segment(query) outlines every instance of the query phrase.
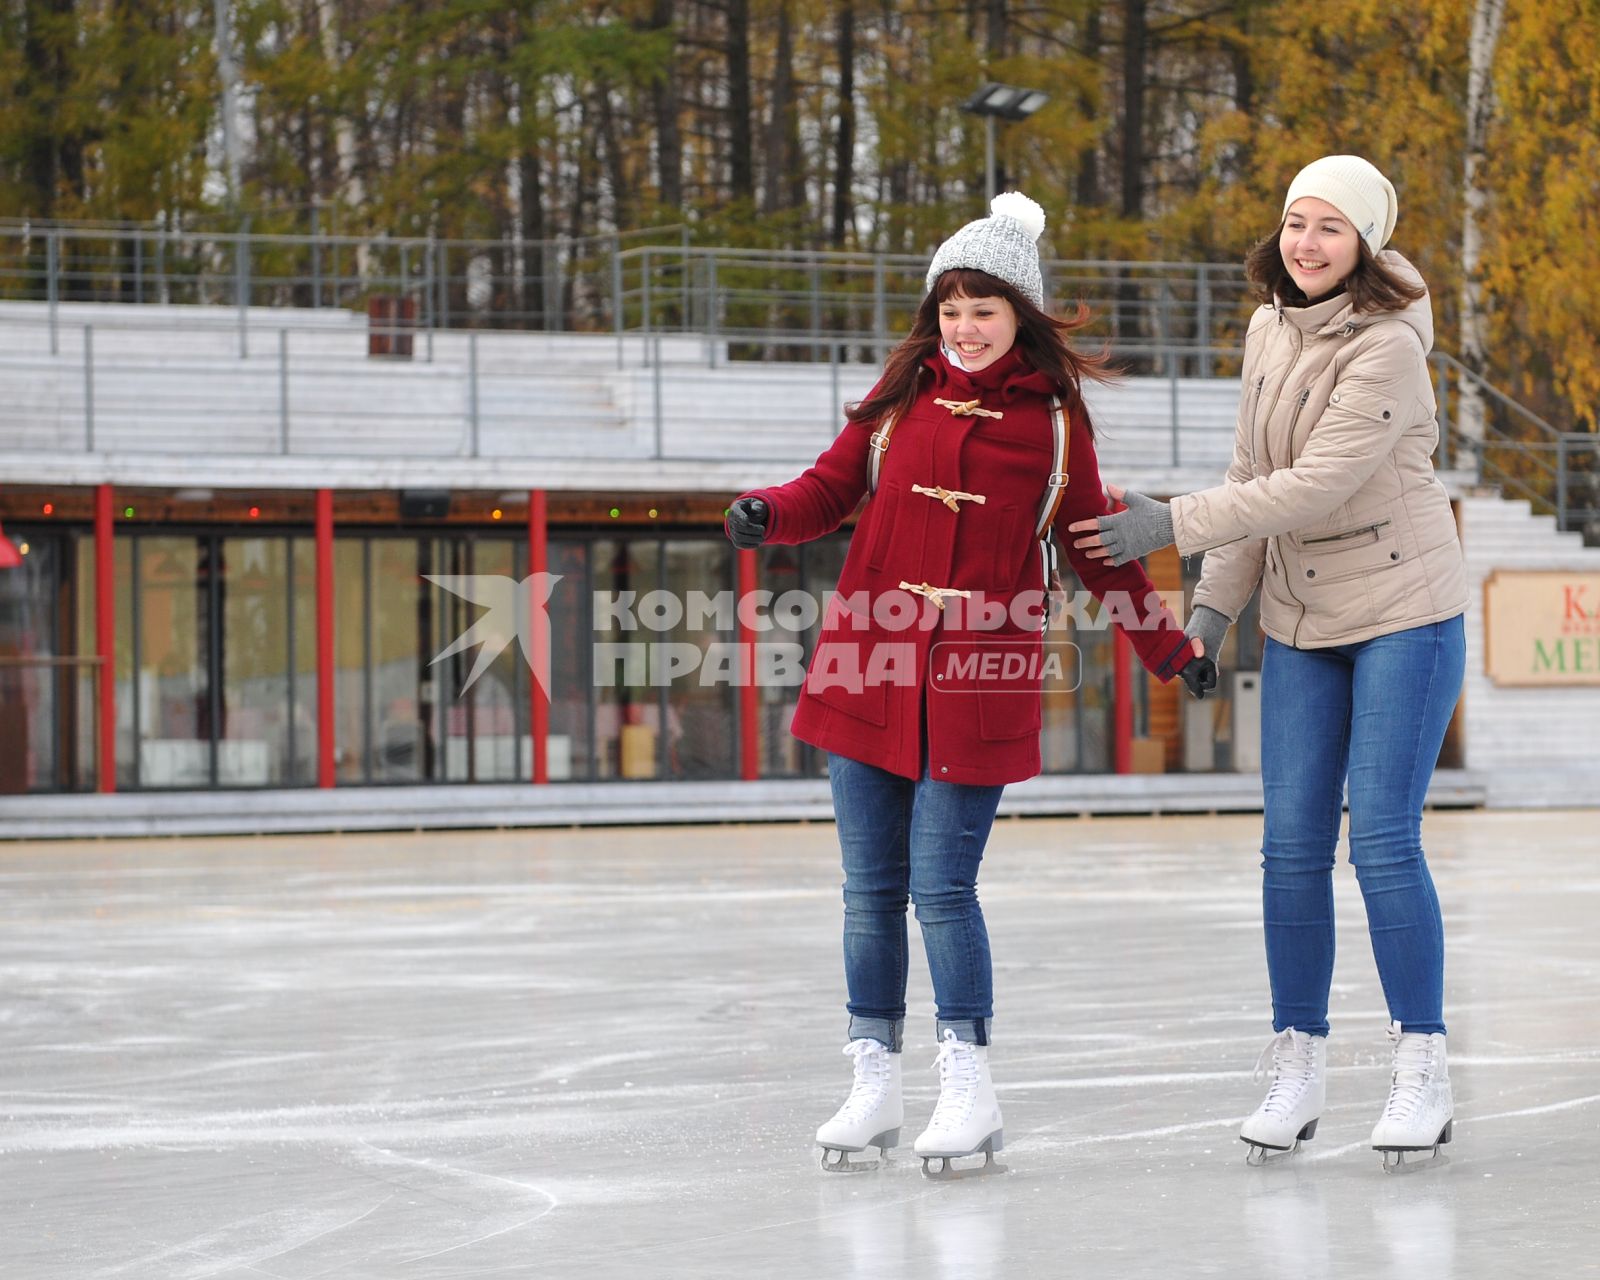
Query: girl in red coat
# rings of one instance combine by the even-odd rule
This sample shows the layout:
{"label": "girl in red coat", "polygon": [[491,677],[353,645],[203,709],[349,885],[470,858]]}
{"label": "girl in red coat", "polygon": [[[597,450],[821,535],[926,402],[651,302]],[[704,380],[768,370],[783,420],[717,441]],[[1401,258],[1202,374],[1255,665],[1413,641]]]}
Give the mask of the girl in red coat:
{"label": "girl in red coat", "polygon": [[1053,527],[1081,579],[1125,628],[1146,667],[1164,681],[1179,673],[1199,696],[1215,672],[1173,622],[1138,562],[1116,568],[1071,549],[1067,524],[1106,512],[1080,379],[1104,376],[1098,363],[1072,351],[1065,337],[1084,321],[1046,315],[1037,243],[1044,211],[1021,193],[1008,193],[939,247],[912,332],[892,354],[874,391],[846,411],[848,426],[814,466],[788,484],[743,495],[730,506],[727,532],[738,547],[804,542],[834,531],[867,495],[794,717],[793,734],[826,752],[844,868],[844,949],[854,1087],[843,1108],[817,1132],[824,1168],[861,1168],[844,1153],[894,1146],[903,1122],[900,1062],[906,1009],[908,900],[915,904],[936,995],[940,1100],[914,1147],[927,1173],[954,1173],[950,1159],[984,1152],[986,1169],[1002,1143],[1001,1117],[987,1069],[993,994],[989,943],[975,888],[978,869],[1004,785],[1039,773],[1047,536]]}

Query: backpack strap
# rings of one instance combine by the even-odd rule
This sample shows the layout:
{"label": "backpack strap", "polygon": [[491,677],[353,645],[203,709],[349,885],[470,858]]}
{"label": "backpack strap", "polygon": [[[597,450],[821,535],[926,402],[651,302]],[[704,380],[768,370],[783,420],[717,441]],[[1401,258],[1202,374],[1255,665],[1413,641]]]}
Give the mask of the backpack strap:
{"label": "backpack strap", "polygon": [[1048,631],[1053,613],[1065,594],[1059,571],[1058,549],[1052,535],[1052,527],[1068,482],[1067,466],[1069,449],[1070,427],[1059,396],[1052,396],[1051,415],[1053,435],[1053,469],[1048,478],[1036,526],[1044,587],[1044,609],[1040,630]]}
{"label": "backpack strap", "polygon": [[877,430],[873,432],[869,440],[868,467],[868,496],[876,493],[883,458],[887,451],[892,433],[899,421],[899,415],[891,413],[882,420]]}
{"label": "backpack strap", "polygon": [[1047,480],[1047,485],[1038,513],[1035,536],[1043,540],[1050,530],[1059,508],[1069,477],[1067,469],[1070,439],[1070,427],[1059,396],[1053,396],[1051,400],[1051,417],[1053,432],[1053,468]]}

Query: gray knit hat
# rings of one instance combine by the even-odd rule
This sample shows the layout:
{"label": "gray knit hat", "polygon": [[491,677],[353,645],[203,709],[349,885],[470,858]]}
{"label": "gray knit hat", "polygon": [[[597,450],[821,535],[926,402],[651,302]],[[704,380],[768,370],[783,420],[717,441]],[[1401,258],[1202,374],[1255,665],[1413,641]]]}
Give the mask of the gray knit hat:
{"label": "gray knit hat", "polygon": [[1045,213],[1039,204],[1020,192],[1005,192],[991,200],[991,216],[968,223],[941,245],[933,257],[926,279],[926,289],[930,292],[944,271],[961,268],[980,270],[1008,283],[1042,311],[1044,304],[1043,282],[1037,241],[1045,226]]}

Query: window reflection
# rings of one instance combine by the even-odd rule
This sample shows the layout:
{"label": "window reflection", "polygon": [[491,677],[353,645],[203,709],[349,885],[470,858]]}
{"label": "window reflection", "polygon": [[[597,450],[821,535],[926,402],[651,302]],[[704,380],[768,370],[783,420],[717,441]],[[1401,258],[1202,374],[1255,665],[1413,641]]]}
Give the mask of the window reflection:
{"label": "window reflection", "polygon": [[289,613],[284,607],[289,588],[287,539],[279,537],[222,540],[222,699],[217,782],[224,786],[283,785],[293,772],[290,751],[290,714]]}
{"label": "window reflection", "polygon": [[211,557],[205,540],[192,537],[140,536],[136,542],[137,590],[133,625],[136,659],[134,705],[138,747],[137,776],[140,785],[149,788],[212,786],[212,719],[209,652],[211,633],[210,597]]}

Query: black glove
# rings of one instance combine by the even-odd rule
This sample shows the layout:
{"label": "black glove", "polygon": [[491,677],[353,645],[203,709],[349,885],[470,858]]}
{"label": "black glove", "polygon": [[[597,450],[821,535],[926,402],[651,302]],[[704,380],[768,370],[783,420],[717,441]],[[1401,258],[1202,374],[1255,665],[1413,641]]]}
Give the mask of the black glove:
{"label": "black glove", "polygon": [[1197,701],[1203,699],[1207,693],[1215,690],[1218,685],[1218,671],[1215,661],[1209,656],[1192,658],[1178,673]]}
{"label": "black glove", "polygon": [[1199,700],[1218,687],[1218,673],[1215,657],[1219,654],[1230,623],[1225,614],[1203,605],[1195,605],[1184,633],[1192,639],[1199,639],[1206,651],[1205,657],[1193,658],[1179,673],[1194,696]]}
{"label": "black glove", "polygon": [[758,547],[766,540],[768,525],[768,506],[762,499],[751,497],[742,497],[731,503],[726,520],[726,529],[729,537],[735,546],[741,549],[752,549]]}

